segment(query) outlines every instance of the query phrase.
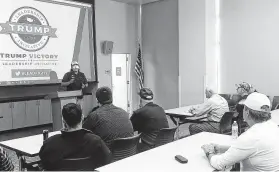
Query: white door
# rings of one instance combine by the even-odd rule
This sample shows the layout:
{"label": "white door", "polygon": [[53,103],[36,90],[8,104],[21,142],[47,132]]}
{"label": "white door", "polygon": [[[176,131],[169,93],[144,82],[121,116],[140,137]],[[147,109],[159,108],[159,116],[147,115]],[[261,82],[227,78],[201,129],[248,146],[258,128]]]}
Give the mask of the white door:
{"label": "white door", "polygon": [[130,102],[131,98],[130,89],[130,59],[131,55],[129,54],[112,54],[111,56],[112,70],[112,85],[113,99],[113,103],[114,105],[123,109],[129,113],[131,113],[130,110]]}

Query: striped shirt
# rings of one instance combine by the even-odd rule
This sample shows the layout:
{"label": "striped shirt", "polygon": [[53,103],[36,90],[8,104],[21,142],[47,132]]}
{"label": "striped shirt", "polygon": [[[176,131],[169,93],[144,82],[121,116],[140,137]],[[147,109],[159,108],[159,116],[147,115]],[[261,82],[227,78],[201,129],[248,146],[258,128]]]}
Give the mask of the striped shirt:
{"label": "striped shirt", "polygon": [[200,116],[207,115],[207,119],[210,121],[213,121],[220,122],[221,119],[225,112],[229,112],[229,109],[227,100],[217,94],[214,94],[213,96],[208,99],[205,103],[198,105],[197,105],[193,107],[195,109],[191,112],[196,116]]}
{"label": "striped shirt", "polygon": [[12,162],[5,151],[4,151],[2,147],[0,147],[0,171],[13,171],[14,169],[14,164],[13,166]]}

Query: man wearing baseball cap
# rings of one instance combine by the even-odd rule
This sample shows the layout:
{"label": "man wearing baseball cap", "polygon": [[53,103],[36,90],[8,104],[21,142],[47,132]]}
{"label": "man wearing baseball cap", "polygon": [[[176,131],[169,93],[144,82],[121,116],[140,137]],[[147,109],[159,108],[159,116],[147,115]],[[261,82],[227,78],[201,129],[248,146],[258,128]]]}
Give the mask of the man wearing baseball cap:
{"label": "man wearing baseball cap", "polygon": [[110,88],[106,87],[97,88],[96,97],[100,107],[98,108],[94,111],[89,114],[83,125],[83,128],[90,130],[95,134],[102,138],[105,142],[108,147],[111,148],[111,145],[112,141],[118,138],[124,138],[133,136],[134,132],[132,124],[129,118],[129,114],[124,110],[120,108],[113,105],[112,94],[112,92]]}
{"label": "man wearing baseball cap", "polygon": [[241,99],[246,99],[248,95],[256,91],[251,84],[250,84],[246,82],[243,82],[239,84],[236,84],[237,89],[235,90],[237,90],[237,94],[241,96],[243,98]]}
{"label": "man wearing baseball cap", "polygon": [[246,82],[243,82],[239,84],[236,84],[237,88],[237,95],[240,96],[236,98],[239,100],[234,100],[236,101],[232,103],[237,105],[235,107],[238,114],[236,118],[236,119],[239,123],[242,129],[243,128],[247,128],[248,126],[248,124],[244,121],[243,116],[244,104],[243,104],[248,96],[249,95],[254,92],[257,92],[253,87],[252,85]]}
{"label": "man wearing baseball cap", "polygon": [[85,73],[80,72],[80,67],[77,61],[73,61],[71,64],[71,68],[70,72],[67,72],[64,76],[62,80],[62,84],[60,84],[64,87],[66,87],[66,90],[69,91],[80,90],[88,86],[87,80],[84,74]]}
{"label": "man wearing baseball cap", "polygon": [[139,93],[139,95],[142,101],[144,106],[134,112],[130,119],[133,125],[134,130],[140,132],[138,133],[142,133],[141,136],[141,140],[143,145],[140,146],[141,150],[139,151],[143,151],[148,149],[153,145],[154,145],[157,134],[160,129],[165,128],[169,128],[169,127],[165,112],[164,112],[163,108],[153,102],[153,93],[150,89],[146,88],[142,88]]}
{"label": "man wearing baseball cap", "polygon": [[239,162],[243,163],[241,171],[279,171],[279,127],[271,120],[270,107],[271,106],[270,101],[266,95],[259,93],[255,92],[248,96],[244,103],[244,111],[243,115],[244,119],[250,127],[246,132],[239,136],[235,142],[229,147],[216,144],[207,144],[202,147],[212,166],[219,170],[223,170]]}

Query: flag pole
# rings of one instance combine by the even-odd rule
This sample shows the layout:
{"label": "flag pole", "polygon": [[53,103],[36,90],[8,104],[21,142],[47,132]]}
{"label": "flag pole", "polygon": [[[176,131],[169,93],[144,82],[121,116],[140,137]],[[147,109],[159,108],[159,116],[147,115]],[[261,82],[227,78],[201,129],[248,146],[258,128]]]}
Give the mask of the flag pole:
{"label": "flag pole", "polygon": [[[138,37],[139,35],[138,40],[138,52],[141,51],[142,68],[142,70],[144,69],[143,62],[143,57],[142,59],[143,54],[142,51],[143,53],[142,49],[143,51],[142,46],[142,38],[141,40],[142,36],[142,6],[140,3],[139,10],[139,15],[138,26],[139,32]],[[143,107],[142,106],[142,102],[143,103],[141,98],[140,97],[139,104],[139,108]],[[144,79],[143,77],[142,86],[143,88],[144,86]],[[142,88],[139,88],[139,92],[140,90]]]}

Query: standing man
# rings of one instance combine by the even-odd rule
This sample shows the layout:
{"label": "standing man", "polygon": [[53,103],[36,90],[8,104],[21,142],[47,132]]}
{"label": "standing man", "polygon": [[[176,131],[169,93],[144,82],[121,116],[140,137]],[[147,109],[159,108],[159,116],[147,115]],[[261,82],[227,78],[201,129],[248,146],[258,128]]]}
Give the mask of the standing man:
{"label": "standing man", "polygon": [[[80,72],[80,67],[77,61],[73,61],[71,64],[71,68],[70,72],[67,72],[64,76],[62,80],[62,82],[61,86],[66,87],[66,90],[69,91],[81,90],[87,87],[88,87],[88,83],[86,78],[84,74],[85,73]],[[77,104],[79,104],[82,108],[83,106],[83,96],[81,96],[77,98]]]}
{"label": "standing man", "polygon": [[142,143],[141,147],[143,147],[141,151],[148,149],[148,147],[153,146],[155,143],[156,138],[158,133],[160,129],[165,128],[169,128],[168,122],[166,116],[164,109],[158,105],[153,103],[153,93],[150,89],[146,88],[142,88],[139,93],[139,95],[143,103],[143,107],[135,111],[131,117],[131,121],[133,125],[134,130],[140,132],[138,133],[142,133],[141,136]]}
{"label": "standing man", "polygon": [[80,67],[77,61],[73,61],[71,64],[71,68],[70,72],[67,72],[64,76],[62,80],[62,86],[68,88],[65,90],[69,91],[80,90],[88,86],[88,83],[86,78],[84,74],[85,73],[80,72]]}

